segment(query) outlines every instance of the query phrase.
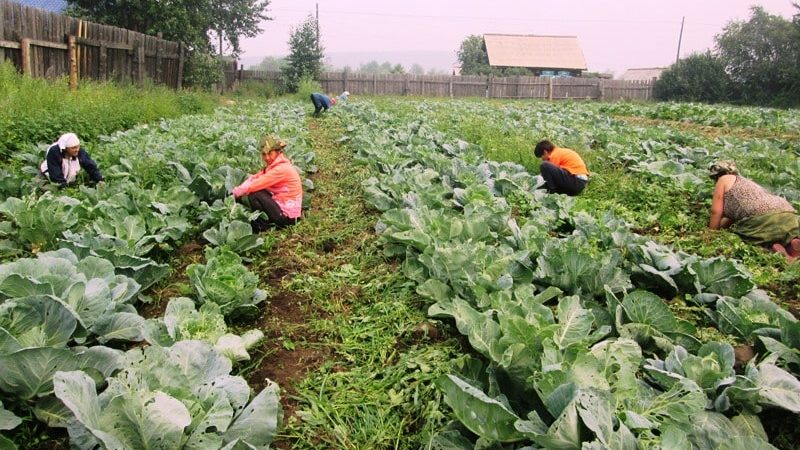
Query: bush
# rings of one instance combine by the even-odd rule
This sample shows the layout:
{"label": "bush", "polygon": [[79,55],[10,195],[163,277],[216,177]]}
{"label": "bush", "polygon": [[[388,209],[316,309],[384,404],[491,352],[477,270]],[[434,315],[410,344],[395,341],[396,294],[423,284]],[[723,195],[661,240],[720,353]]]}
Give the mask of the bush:
{"label": "bush", "polygon": [[68,79],[49,80],[37,79],[19,74],[12,64],[4,63],[0,65],[0,159],[6,159],[10,154],[40,143],[48,144],[54,142],[61,133],[74,132],[85,142],[91,142],[99,136],[130,128],[138,124],[156,121],[164,118],[211,111],[215,105],[215,97],[197,92],[178,92],[162,86],[153,86],[141,88],[131,85],[117,85],[113,83],[82,82],[77,91],[69,91]]}
{"label": "bush", "polygon": [[323,93],[321,85],[317,81],[309,77],[305,77],[300,80],[298,84],[296,96],[299,100],[303,101],[307,101],[312,93],[317,92]]}
{"label": "bush", "polygon": [[206,90],[210,90],[215,86],[222,82],[224,75],[222,62],[217,56],[202,52],[196,51],[189,54],[186,60],[186,64],[183,81],[186,86]]}
{"label": "bush", "polygon": [[721,102],[729,99],[731,83],[724,64],[720,59],[709,52],[693,54],[686,58],[677,62],[664,71],[654,87],[654,97],[659,100],[686,101],[694,101],[712,103]]}

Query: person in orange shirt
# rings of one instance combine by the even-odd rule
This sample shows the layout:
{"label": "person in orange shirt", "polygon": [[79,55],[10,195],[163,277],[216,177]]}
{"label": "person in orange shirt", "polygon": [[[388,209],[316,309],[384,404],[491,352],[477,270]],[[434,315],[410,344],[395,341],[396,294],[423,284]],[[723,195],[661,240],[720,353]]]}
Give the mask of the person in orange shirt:
{"label": "person in orange shirt", "polygon": [[588,183],[589,173],[583,160],[574,150],[556,147],[549,140],[543,140],[536,144],[534,151],[535,157],[543,159],[540,168],[541,175],[545,182],[544,188],[551,193],[559,193],[574,196],[582,192]]}
{"label": "person in orange shirt", "polygon": [[251,224],[256,232],[260,232],[272,226],[283,227],[294,224],[301,215],[302,201],[303,195],[301,178],[289,159],[284,155],[283,150],[287,144],[280,139],[265,137],[261,143],[261,157],[266,167],[262,170],[250,176],[241,184],[233,189],[232,193],[238,202],[244,195],[248,197],[251,208],[265,212],[269,220],[258,218]]}

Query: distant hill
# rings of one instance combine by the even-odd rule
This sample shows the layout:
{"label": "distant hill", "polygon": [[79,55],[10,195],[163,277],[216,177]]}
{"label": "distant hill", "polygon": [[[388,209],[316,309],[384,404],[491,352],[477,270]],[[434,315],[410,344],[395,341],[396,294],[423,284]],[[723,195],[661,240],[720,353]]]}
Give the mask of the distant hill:
{"label": "distant hill", "polygon": [[[361,65],[374,61],[381,63],[389,61],[392,65],[400,63],[408,70],[414,64],[420,64],[426,71],[433,69],[450,73],[457,60],[456,51],[385,51],[383,52],[335,52],[326,54],[326,62],[336,68],[341,69],[348,65],[355,70]],[[247,68],[261,62],[265,56],[278,56],[276,55],[262,55],[258,56],[244,55],[241,59],[241,63]]]}

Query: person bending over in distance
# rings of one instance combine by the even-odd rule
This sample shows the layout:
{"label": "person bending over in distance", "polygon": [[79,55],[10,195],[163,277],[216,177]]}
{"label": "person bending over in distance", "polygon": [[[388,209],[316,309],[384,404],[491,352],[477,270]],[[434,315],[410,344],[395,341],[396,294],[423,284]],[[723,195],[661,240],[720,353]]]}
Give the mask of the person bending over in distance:
{"label": "person bending over in distance", "polygon": [[336,105],[337,100],[334,96],[333,98],[323,94],[317,92],[313,92],[310,97],[315,109],[312,117],[319,117],[323,111],[327,111],[331,107]]}
{"label": "person bending over in distance", "polygon": [[301,178],[289,159],[284,155],[283,150],[287,144],[280,139],[265,136],[260,143],[261,157],[265,165],[264,169],[250,176],[241,184],[233,189],[232,193],[237,201],[246,196],[252,209],[264,212],[268,216],[268,220],[259,218],[251,223],[255,232],[262,232],[271,226],[284,227],[295,223],[301,215],[303,194]]}
{"label": "person bending over in distance", "polygon": [[571,149],[555,147],[549,140],[543,140],[535,145],[534,153],[537,158],[541,158],[540,173],[545,182],[544,188],[551,193],[558,193],[573,196],[580,194],[586,186],[588,182],[589,173],[584,162],[578,153]]}
{"label": "person bending over in distance", "polygon": [[75,184],[79,173],[83,168],[88,174],[92,185],[101,182],[103,178],[98,166],[88,153],[80,145],[80,141],[75,133],[65,133],[47,149],[45,159],[39,166],[40,173],[51,182],[59,184],[61,188]]}
{"label": "person bending over in distance", "polygon": [[764,245],[774,252],[782,254],[790,261],[796,260],[800,255],[800,217],[794,207],[784,198],[771,193],[757,183],[740,175],[734,161],[717,161],[709,166],[709,175],[715,182],[710,213],[709,228],[716,230],[728,228],[745,240],[760,245]]}

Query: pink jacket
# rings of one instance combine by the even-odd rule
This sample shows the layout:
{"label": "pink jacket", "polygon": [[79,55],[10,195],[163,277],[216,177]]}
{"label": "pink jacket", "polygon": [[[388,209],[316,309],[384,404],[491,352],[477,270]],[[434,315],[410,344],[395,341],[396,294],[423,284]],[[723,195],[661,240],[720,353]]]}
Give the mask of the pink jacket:
{"label": "pink jacket", "polygon": [[273,194],[273,198],[280,207],[286,218],[300,218],[303,197],[301,177],[286,156],[281,153],[271,164],[264,169],[250,176],[240,185],[233,190],[234,195],[238,197],[266,189]]}

